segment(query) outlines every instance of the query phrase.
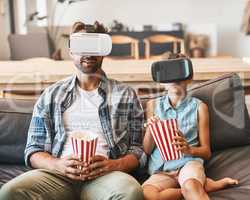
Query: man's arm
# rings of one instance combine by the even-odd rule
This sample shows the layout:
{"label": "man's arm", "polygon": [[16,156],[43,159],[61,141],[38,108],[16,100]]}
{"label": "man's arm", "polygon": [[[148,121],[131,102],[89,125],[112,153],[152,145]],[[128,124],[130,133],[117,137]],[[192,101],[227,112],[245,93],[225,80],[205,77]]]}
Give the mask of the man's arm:
{"label": "man's arm", "polygon": [[55,164],[57,159],[47,152],[35,152],[37,153],[33,153],[30,157],[30,164],[32,168],[43,169],[51,170],[55,170]]}
{"label": "man's arm", "polygon": [[[77,158],[72,157],[64,158],[56,158],[51,155],[51,146],[53,138],[52,137],[53,130],[52,123],[48,109],[46,112],[46,105],[44,102],[44,93],[39,99],[34,107],[34,109],[28,133],[28,137],[26,146],[25,151],[25,161],[27,166],[34,168],[51,170],[52,171],[58,171],[68,177],[77,180],[85,180],[86,167],[83,163],[79,162]],[[82,169],[77,168],[77,166],[82,166]]]}
{"label": "man's arm", "polygon": [[[38,100],[34,107],[33,113],[28,132],[28,136],[25,150],[24,155],[25,153],[25,162],[27,166],[32,167],[30,160],[31,155],[38,152],[51,152],[51,132],[52,130],[49,124],[50,124],[50,119],[49,114],[44,110],[46,110],[46,106],[44,102],[44,95],[45,97],[44,93]],[[45,143],[47,143],[46,147]]]}

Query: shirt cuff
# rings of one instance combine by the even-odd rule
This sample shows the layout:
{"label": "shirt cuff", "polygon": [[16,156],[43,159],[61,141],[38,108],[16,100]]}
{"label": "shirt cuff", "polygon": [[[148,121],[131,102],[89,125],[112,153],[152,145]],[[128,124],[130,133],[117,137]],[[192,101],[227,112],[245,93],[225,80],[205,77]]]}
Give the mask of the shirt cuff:
{"label": "shirt cuff", "polygon": [[132,154],[138,159],[139,163],[139,167],[141,168],[145,167],[147,160],[147,156],[143,150],[141,149],[143,148],[136,146],[132,146],[134,147],[130,148],[128,152]]}

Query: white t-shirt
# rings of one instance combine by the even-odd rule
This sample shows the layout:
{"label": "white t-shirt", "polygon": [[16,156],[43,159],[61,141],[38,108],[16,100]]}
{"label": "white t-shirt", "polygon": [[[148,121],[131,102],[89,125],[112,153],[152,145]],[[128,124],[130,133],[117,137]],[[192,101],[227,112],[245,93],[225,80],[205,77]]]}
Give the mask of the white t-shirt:
{"label": "white t-shirt", "polygon": [[90,91],[86,91],[81,88],[77,85],[76,99],[73,103],[63,114],[63,121],[66,133],[68,135],[67,140],[63,148],[61,157],[69,156],[73,154],[71,147],[70,138],[70,134],[74,131],[81,131],[87,134],[93,134],[93,133],[98,135],[98,140],[97,144],[96,155],[100,155],[108,157],[108,145],[103,132],[98,112],[98,109],[103,100],[101,96],[100,96],[98,92],[98,88],[94,90]]}

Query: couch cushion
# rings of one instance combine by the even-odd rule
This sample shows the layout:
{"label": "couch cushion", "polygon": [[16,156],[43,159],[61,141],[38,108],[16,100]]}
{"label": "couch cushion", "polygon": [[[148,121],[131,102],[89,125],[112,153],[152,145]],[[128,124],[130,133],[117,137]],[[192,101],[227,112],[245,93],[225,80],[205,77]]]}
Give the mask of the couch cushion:
{"label": "couch cushion", "polygon": [[31,118],[33,107],[35,102],[32,100],[22,100],[4,99],[0,99],[0,128],[1,126],[0,133],[0,163],[11,164],[24,164],[24,150],[26,143],[27,134]]}
{"label": "couch cushion", "polygon": [[2,165],[1,163],[0,168],[0,189],[1,187],[1,186],[9,181],[14,178],[20,175],[29,170],[28,168],[22,165]]}
{"label": "couch cushion", "polygon": [[212,150],[216,150],[225,149],[231,147],[240,146],[250,144],[250,121],[247,109],[245,103],[244,89],[241,83],[240,77],[236,74],[227,74],[218,78],[208,81],[190,89],[188,93],[202,100],[207,104],[209,108],[210,122],[210,128],[211,144]]}
{"label": "couch cushion", "polygon": [[212,157],[208,163],[206,163],[206,175],[211,178],[217,180],[226,177],[231,177],[239,180],[239,185],[222,190],[209,194],[212,200],[230,200],[228,199],[237,200],[235,199],[244,200],[249,200],[250,194],[250,172],[249,168],[250,164],[250,146],[243,146],[241,147],[232,148],[214,153]]}

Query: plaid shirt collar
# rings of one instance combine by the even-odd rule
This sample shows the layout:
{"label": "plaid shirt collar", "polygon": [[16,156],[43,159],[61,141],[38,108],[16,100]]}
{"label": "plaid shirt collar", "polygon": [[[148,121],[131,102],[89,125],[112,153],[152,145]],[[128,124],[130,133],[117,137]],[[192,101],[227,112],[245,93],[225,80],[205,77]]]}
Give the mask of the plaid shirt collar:
{"label": "plaid shirt collar", "polygon": [[[101,71],[100,78],[100,84],[98,90],[99,93],[104,95],[102,95],[102,96],[106,95],[108,92],[109,85],[108,82],[109,82],[107,77],[104,71]],[[71,83],[70,83],[69,87],[66,88],[66,92],[69,93],[67,92],[72,92],[75,88],[76,84],[78,83],[78,79],[76,74],[74,75],[73,75]]]}

